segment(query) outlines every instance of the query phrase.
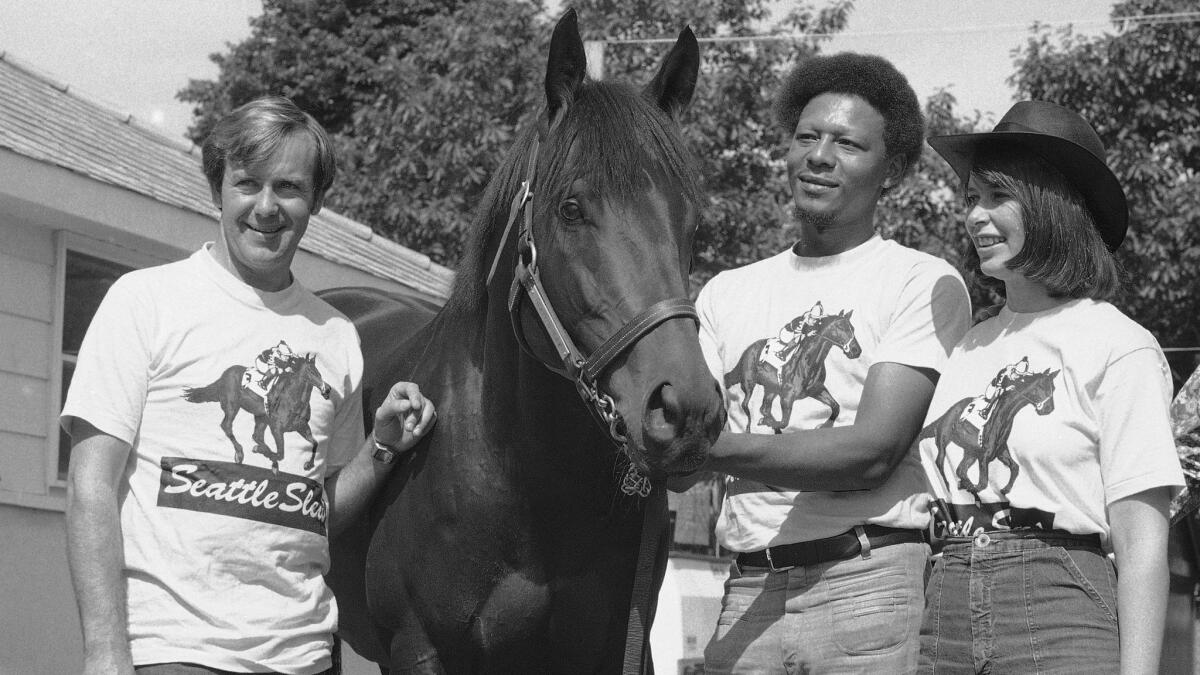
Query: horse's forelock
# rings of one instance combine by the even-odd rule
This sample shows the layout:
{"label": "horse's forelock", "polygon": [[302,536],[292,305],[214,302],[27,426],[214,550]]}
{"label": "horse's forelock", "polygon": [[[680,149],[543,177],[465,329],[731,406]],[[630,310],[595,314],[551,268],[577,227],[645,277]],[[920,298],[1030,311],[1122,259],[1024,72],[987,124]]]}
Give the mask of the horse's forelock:
{"label": "horse's forelock", "polygon": [[[627,84],[589,81],[584,82],[575,100],[541,143],[539,154],[546,163],[539,165],[535,188],[546,194],[562,194],[576,178],[585,178],[601,193],[624,200],[648,187],[645,172],[628,170],[632,166],[656,168],[678,180],[683,197],[698,206],[701,197],[698,166],[675,122],[635,88]],[[498,228],[505,227],[511,202],[525,176],[530,148],[537,129],[536,123],[523,130],[490,181],[472,218],[471,239],[467,242],[449,305],[465,309],[475,307],[483,299],[485,279],[495,253],[488,248]]]}
{"label": "horse's forelock", "polygon": [[677,179],[685,198],[697,202],[699,198],[698,172],[694,158],[687,148],[677,124],[652,102],[630,84],[587,81],[580,90],[576,100],[560,123],[551,132],[547,143],[556,150],[546,156],[550,159],[545,168],[547,186],[556,194],[564,192],[575,178],[583,177],[600,193],[626,200],[648,187],[645,172],[628,170],[637,166],[656,168]]}

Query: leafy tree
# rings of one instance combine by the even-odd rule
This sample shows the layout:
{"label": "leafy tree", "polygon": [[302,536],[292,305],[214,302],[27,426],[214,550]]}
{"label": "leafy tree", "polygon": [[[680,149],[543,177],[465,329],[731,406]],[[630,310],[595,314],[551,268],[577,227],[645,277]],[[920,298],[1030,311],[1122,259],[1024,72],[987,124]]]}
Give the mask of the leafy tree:
{"label": "leafy tree", "polygon": [[1077,111],[1093,123],[1108,149],[1110,162],[1125,187],[1131,209],[1130,234],[1118,255],[1128,272],[1132,290],[1123,309],[1155,334],[1164,346],[1200,346],[1200,216],[1200,78],[1200,51],[1197,47],[1194,23],[1123,23],[1118,18],[1195,10],[1195,0],[1128,0],[1114,5],[1112,15],[1116,32],[1088,40],[1065,30],[1054,33],[1043,27],[1037,28],[1019,52],[1012,81],[1021,97],[1053,101]]}
{"label": "leafy tree", "polygon": [[420,26],[430,17],[455,11],[466,0],[409,0],[392,2],[375,0],[349,0],[329,2],[310,0],[263,0],[263,14],[250,20],[252,34],[245,40],[229,47],[229,53],[209,55],[219,68],[218,80],[192,80],[177,96],[181,101],[194,103],[195,120],[187,135],[199,143],[219,118],[243,103],[266,93],[286,95],[321,121],[331,133],[339,133],[349,125],[354,109],[373,100],[376,88],[385,75],[377,65],[383,57],[406,52],[417,42],[407,41],[412,29]]}
{"label": "leafy tree", "polygon": [[346,169],[345,181],[332,205],[441,263],[452,264],[459,258],[471,212],[518,130],[536,113],[543,93],[544,54],[549,32],[536,18],[541,9],[537,3],[479,1],[466,3],[453,13],[432,16],[413,35],[422,45],[404,54],[390,54],[377,65],[383,75],[370,102],[354,109],[350,133],[341,134],[340,153]]}
{"label": "leafy tree", "polygon": [[548,40],[541,0],[349,0],[334,2],[305,0],[264,0],[264,14],[252,20],[252,35],[225,53],[210,56],[221,68],[216,81],[191,81],[178,98],[195,103],[195,123],[188,133],[198,143],[219,118],[242,103],[265,94],[284,94],[315,116],[330,131],[339,150],[340,176],[328,200],[329,206],[442,263],[454,264],[460,252],[463,224],[521,120],[541,91],[539,41]]}

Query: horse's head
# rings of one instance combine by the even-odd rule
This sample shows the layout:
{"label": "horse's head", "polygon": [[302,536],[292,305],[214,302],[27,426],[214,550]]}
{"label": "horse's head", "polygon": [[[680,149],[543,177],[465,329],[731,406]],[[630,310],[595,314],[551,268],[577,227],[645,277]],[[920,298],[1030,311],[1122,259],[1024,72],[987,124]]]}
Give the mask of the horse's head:
{"label": "horse's head", "polygon": [[[684,30],[652,81],[641,91],[627,85],[588,80],[584,52],[573,9],[558,22],[551,42],[545,82],[546,106],[536,126],[526,131],[498,178],[506,183],[494,194],[493,219],[510,227],[490,234],[487,259],[492,271],[516,262],[516,286],[502,276],[488,287],[489,297],[514,297],[515,331],[536,358],[575,377],[574,370],[585,370],[581,391],[594,382],[600,409],[615,408],[607,420],[616,437],[625,437],[628,457],[640,471],[653,475],[688,472],[700,464],[724,423],[724,410],[718,386],[706,367],[699,347],[694,309],[690,306],[688,276],[700,197],[696,164],[685,146],[674,117],[692,97],[699,63],[697,40],[689,29]],[[531,182],[531,200],[511,199],[521,179]],[[560,322],[564,337],[556,339],[554,321],[547,322],[540,298]],[[586,362],[574,368],[569,350],[576,349]]]}
{"label": "horse's head", "polygon": [[1034,407],[1038,415],[1046,415],[1054,411],[1053,395],[1054,391],[1053,380],[1061,371],[1046,369],[1045,371],[1030,373],[1019,376],[1014,386],[1014,393],[1028,400]]}
{"label": "horse's head", "polygon": [[851,359],[857,358],[861,353],[861,347],[856,338],[853,325],[850,320],[854,310],[847,312],[843,310],[836,315],[830,315],[821,320],[817,333],[822,338],[828,340],[838,347]]}

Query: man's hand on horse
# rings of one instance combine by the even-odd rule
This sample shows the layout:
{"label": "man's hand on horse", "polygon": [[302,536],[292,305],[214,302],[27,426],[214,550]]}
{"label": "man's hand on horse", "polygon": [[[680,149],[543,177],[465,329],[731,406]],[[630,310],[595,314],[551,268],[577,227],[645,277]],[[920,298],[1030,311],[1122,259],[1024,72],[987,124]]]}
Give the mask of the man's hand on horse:
{"label": "man's hand on horse", "polygon": [[436,423],[437,415],[433,402],[424,397],[416,383],[401,381],[393,385],[388,395],[375,413],[374,435],[377,442],[397,452],[405,452],[413,447],[428,431]]}

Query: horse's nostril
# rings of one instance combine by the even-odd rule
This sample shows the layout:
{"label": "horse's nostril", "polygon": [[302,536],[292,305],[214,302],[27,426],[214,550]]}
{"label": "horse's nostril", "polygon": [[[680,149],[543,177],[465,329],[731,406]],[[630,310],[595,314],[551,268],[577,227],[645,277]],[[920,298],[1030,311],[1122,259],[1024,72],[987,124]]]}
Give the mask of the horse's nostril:
{"label": "horse's nostril", "polygon": [[650,400],[650,407],[661,409],[664,423],[670,426],[675,426],[679,420],[679,402],[675,389],[668,383],[664,383],[655,391]]}

